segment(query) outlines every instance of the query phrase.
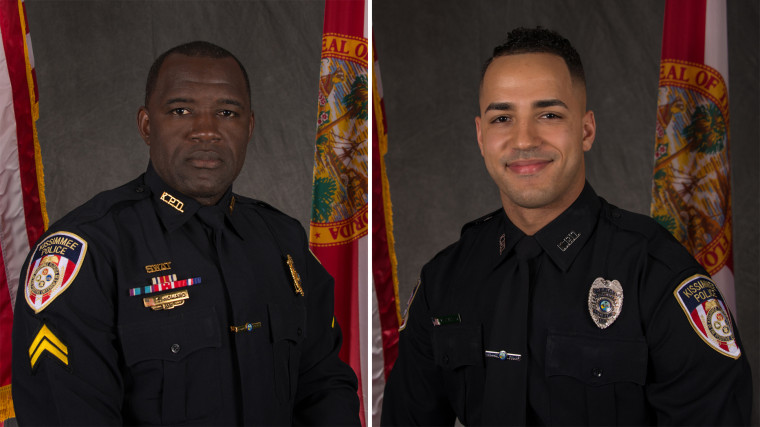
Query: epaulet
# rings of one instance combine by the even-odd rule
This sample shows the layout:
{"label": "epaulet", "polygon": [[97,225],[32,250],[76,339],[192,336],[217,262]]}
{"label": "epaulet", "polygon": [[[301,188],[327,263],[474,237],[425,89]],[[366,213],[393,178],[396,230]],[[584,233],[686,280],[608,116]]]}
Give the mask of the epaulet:
{"label": "epaulet", "polygon": [[240,203],[257,206],[281,215],[289,216],[280,210],[269,204],[263,201],[239,195],[240,194],[234,194],[237,203]]}
{"label": "epaulet", "polygon": [[126,202],[127,203],[142,200],[150,197],[151,192],[148,186],[144,182],[143,175],[119,187],[101,192],[88,201],[73,210],[67,214],[56,223],[59,225],[80,224],[96,220],[104,216],[113,208]]}
{"label": "epaulet", "polygon": [[626,232],[636,234],[647,243],[648,252],[657,259],[662,260],[667,267],[682,265],[686,262],[696,262],[686,249],[670,232],[651,217],[621,209],[603,200],[603,208],[606,217],[615,227]]}
{"label": "epaulet", "polygon": [[621,229],[641,235],[647,238],[653,238],[662,231],[660,226],[651,218],[645,215],[628,211],[611,204],[601,197],[602,203],[602,208],[605,216],[608,220]]}
{"label": "epaulet", "polygon": [[489,221],[499,215],[504,209],[500,208],[488,214],[467,223],[462,227],[460,235],[464,234],[467,229],[472,227],[481,225]]}

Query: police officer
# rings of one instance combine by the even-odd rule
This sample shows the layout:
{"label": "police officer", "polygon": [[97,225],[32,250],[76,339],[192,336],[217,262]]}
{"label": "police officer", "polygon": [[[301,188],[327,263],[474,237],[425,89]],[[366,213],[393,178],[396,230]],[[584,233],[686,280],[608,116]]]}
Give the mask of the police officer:
{"label": "police officer", "polygon": [[457,417],[464,425],[697,425],[748,424],[751,407],[751,377],[738,334],[726,304],[708,274],[666,230],[647,217],[618,209],[599,197],[585,180],[584,152],[592,147],[596,129],[593,111],[586,111],[585,80],[580,58],[569,42],[557,33],[540,29],[515,29],[485,64],[479,94],[480,116],[475,119],[478,143],[488,171],[499,188],[503,208],[464,226],[460,240],[439,253],[423,269],[400,334],[399,356],[386,386],[382,417],[383,425],[452,425]]}
{"label": "police officer", "polygon": [[16,302],[13,338],[13,397],[19,424],[40,425],[184,424],[191,425],[219,425],[358,424],[357,381],[352,369],[337,358],[342,336],[333,318],[333,280],[309,251],[304,231],[298,222],[263,203],[234,194],[230,186],[241,170],[254,125],[248,78],[243,66],[230,52],[207,42],[193,42],[170,49],[156,60],[147,79],[145,106],[138,111],[138,130],[149,147],[151,160],[146,173],[122,187],[100,194],[53,225],[29,255],[20,279],[25,285]]}

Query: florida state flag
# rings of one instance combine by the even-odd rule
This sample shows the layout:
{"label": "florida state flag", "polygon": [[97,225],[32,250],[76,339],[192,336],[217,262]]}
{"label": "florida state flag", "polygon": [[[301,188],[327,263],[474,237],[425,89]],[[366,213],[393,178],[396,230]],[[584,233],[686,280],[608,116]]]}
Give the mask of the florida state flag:
{"label": "florida state flag", "polygon": [[725,0],[667,0],[665,14],[660,73],[651,213],[652,217],[665,227],[689,250],[711,275],[732,311],[736,312],[734,286],[732,242],[731,183],[729,165],[728,50]]}
{"label": "florida state flag", "polygon": [[342,359],[351,365],[359,380],[359,393],[361,404],[361,420],[365,423],[364,386],[368,383],[364,356],[367,325],[367,267],[368,193],[368,86],[367,65],[369,53],[367,42],[367,6],[364,0],[326,0],[321,60],[321,70],[318,98],[318,112],[310,235],[310,245],[313,252],[335,280],[335,317],[343,332],[344,339],[340,354]]}
{"label": "florida state flag", "polygon": [[42,166],[35,125],[38,115],[38,97],[31,44],[23,0],[2,0],[0,4],[0,31],[2,35],[2,48],[0,52],[0,136],[0,427],[7,418],[15,417],[11,397],[11,336],[13,316],[13,305],[16,299],[21,268],[28,252],[47,227]]}

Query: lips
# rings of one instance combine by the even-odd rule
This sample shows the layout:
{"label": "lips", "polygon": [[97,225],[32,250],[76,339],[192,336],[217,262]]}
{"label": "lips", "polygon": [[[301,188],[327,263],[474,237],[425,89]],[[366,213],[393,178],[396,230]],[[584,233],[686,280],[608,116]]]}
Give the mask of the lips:
{"label": "lips", "polygon": [[221,156],[217,153],[213,151],[199,151],[191,154],[187,161],[194,167],[202,169],[213,169],[219,167],[223,162]]}
{"label": "lips", "polygon": [[522,159],[508,162],[507,163],[507,168],[514,173],[518,175],[530,175],[535,174],[543,170],[553,160],[547,159]]}

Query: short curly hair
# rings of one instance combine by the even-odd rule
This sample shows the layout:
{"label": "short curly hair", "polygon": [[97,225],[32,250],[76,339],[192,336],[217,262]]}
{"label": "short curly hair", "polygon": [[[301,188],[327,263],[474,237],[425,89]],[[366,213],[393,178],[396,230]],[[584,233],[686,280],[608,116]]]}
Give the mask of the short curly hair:
{"label": "short curly hair", "polygon": [[585,75],[582,63],[578,53],[568,40],[557,32],[539,27],[533,28],[520,27],[509,32],[506,41],[494,48],[492,57],[485,62],[482,68],[480,82],[481,86],[487,69],[495,58],[502,56],[530,53],[547,53],[556,55],[562,58],[565,62],[573,79],[580,82],[585,86]]}
{"label": "short curly hair", "polygon": [[179,54],[192,57],[219,58],[233,58],[239,66],[243,74],[246,86],[247,94],[250,102],[251,94],[251,88],[247,72],[241,62],[231,53],[227,50],[217,45],[204,41],[195,41],[179,45],[170,49],[159,56],[154,62],[151,67],[147,77],[145,93],[145,106],[147,106],[150,97],[155,89],[156,83],[160,69],[166,58],[172,54]]}

